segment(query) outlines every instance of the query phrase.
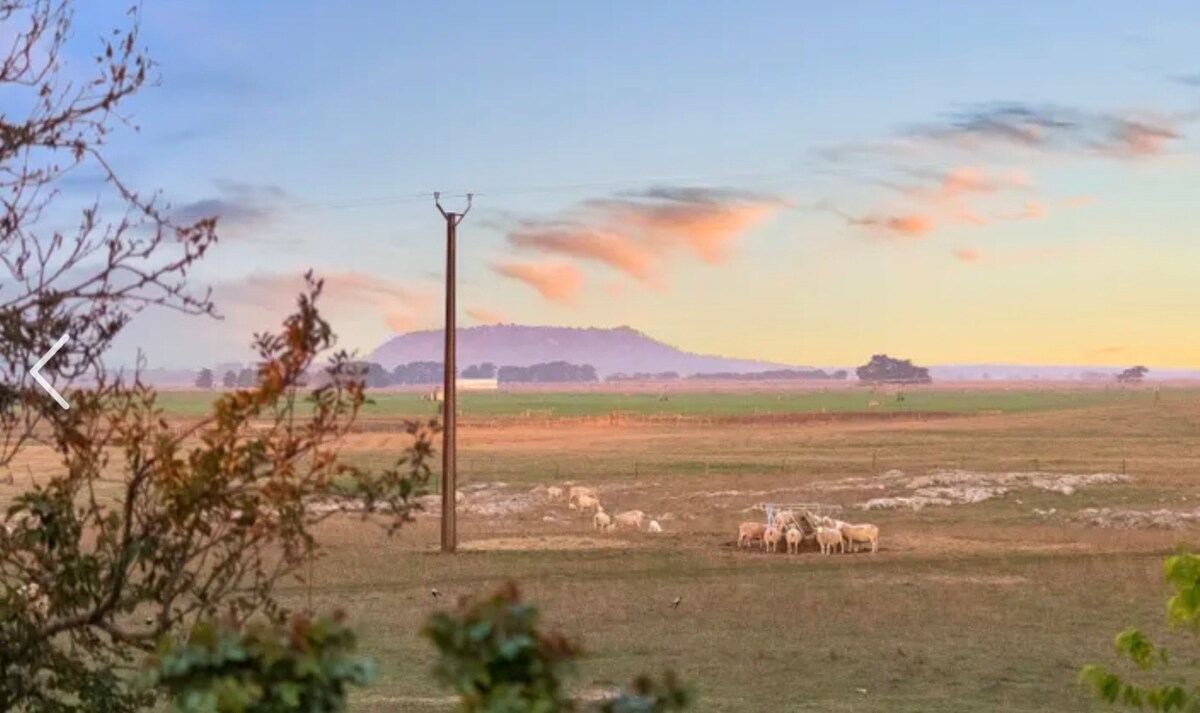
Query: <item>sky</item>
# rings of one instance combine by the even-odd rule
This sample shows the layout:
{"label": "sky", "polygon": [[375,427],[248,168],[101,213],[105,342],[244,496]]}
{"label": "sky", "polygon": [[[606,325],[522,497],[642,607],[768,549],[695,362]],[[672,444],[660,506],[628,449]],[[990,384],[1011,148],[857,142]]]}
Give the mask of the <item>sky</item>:
{"label": "sky", "polygon": [[[461,210],[470,191],[474,205],[458,229],[459,325],[506,323],[635,328],[685,350],[803,365],[854,365],[881,351],[927,364],[980,363],[1200,366],[1197,208],[1200,6],[1193,2],[988,3],[606,2],[247,2],[145,0],[141,39],[157,62],[161,80],[124,107],[138,128],[117,131],[105,154],[129,184],[162,192],[181,221],[218,214],[220,243],[188,277],[212,288],[222,320],[160,312],[141,313],[115,345],[113,359],[128,362],[140,349],[152,367],[195,367],[247,358],[252,333],[275,328],[291,306],[309,267],[327,280],[323,304],[344,347],[368,352],[397,332],[441,327],[445,228],[430,193],[441,190],[447,210]],[[104,29],[125,21],[109,2],[80,7],[68,61],[86,63]]]}

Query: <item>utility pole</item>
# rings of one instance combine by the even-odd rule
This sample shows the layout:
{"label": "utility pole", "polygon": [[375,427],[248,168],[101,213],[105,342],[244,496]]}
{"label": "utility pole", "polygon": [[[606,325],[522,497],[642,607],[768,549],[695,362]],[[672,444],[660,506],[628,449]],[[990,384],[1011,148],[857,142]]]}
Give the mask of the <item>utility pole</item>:
{"label": "utility pole", "polygon": [[455,254],[456,228],[471,208],[472,194],[467,194],[467,206],[462,213],[447,212],[440,204],[440,193],[434,192],[435,204],[446,222],[447,237],[445,339],[443,402],[443,426],[441,551],[450,555],[456,551],[457,541],[456,514],[456,384],[456,259]]}

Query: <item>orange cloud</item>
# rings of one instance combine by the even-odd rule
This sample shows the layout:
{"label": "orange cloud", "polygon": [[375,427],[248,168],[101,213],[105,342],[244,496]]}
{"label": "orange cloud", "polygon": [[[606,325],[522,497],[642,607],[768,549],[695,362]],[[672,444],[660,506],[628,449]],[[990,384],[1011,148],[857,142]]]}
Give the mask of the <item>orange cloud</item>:
{"label": "orange cloud", "polygon": [[522,282],[534,288],[547,300],[569,304],[575,301],[583,283],[583,278],[578,268],[569,263],[548,262],[506,262],[494,264],[493,268],[497,273]]}
{"label": "orange cloud", "polygon": [[976,250],[968,248],[964,248],[951,251],[953,256],[960,261],[970,263],[975,263],[981,261],[982,255]]}
{"label": "orange cloud", "polygon": [[896,233],[911,238],[921,238],[930,233],[935,225],[932,216],[917,214],[892,216],[880,215],[871,215],[856,219],[850,219],[851,224],[876,228]]}
{"label": "orange cloud", "polygon": [[562,228],[558,229],[542,229],[534,227],[519,229],[509,234],[509,242],[517,247],[601,262],[644,282],[651,281],[656,256],[644,246],[639,244],[631,237],[612,230]]}
{"label": "orange cloud", "polygon": [[465,311],[468,317],[481,324],[500,324],[511,323],[512,321],[507,315],[491,310],[480,308],[467,308]]}
{"label": "orange cloud", "polygon": [[526,221],[508,233],[510,245],[518,249],[604,265],[630,276],[645,286],[660,289],[665,285],[665,273],[677,255],[691,255],[710,265],[722,264],[727,260],[737,237],[782,207],[783,203],[777,199],[722,189],[674,187],[657,187],[641,192],[585,201],[561,219],[543,222]]}
{"label": "orange cloud", "polygon": [[631,205],[616,215],[617,223],[642,232],[651,240],[663,244],[683,244],[704,262],[713,265],[725,262],[736,237],[763,220],[779,208],[779,204],[753,203],[740,205],[698,204],[645,206]]}

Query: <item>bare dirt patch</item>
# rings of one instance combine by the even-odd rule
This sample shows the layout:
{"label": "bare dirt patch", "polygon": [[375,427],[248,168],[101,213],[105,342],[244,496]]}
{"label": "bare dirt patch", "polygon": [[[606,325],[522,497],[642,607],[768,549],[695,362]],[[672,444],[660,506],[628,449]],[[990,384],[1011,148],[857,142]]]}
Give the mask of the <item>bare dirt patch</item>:
{"label": "bare dirt patch", "polygon": [[828,490],[898,490],[906,492],[873,498],[858,504],[860,508],[869,510],[902,509],[918,510],[931,506],[947,506],[982,502],[1021,490],[1032,489],[1057,493],[1067,496],[1074,495],[1080,488],[1126,483],[1132,480],[1128,475],[1113,473],[1070,474],[1029,471],[997,472],[984,472],[956,469],[932,471],[928,474],[910,477],[898,470],[892,470],[873,478],[847,478],[818,487]]}
{"label": "bare dirt patch", "polygon": [[1119,529],[1149,529],[1180,530],[1190,528],[1200,521],[1200,509],[1186,511],[1167,509],[1144,510],[1111,508],[1086,508],[1074,514],[1073,519],[1097,527]]}

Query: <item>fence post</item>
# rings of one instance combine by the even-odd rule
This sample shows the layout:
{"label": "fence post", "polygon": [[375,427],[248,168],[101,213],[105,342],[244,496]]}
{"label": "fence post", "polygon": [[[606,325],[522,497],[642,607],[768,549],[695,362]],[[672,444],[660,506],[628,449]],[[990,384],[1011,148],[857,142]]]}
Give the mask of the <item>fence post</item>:
{"label": "fence post", "polygon": [[871,468],[873,474],[877,472],[877,451],[873,451],[872,456],[872,464]]}
{"label": "fence post", "polygon": [[1121,474],[1123,475],[1127,474],[1126,473],[1126,459],[1122,458]]}
{"label": "fence post", "polygon": [[635,459],[635,463],[634,472],[635,478],[639,477],[639,462]]}
{"label": "fence post", "polygon": [[1040,472],[1040,459],[1035,457],[1034,462],[1034,471],[1036,472]]}

